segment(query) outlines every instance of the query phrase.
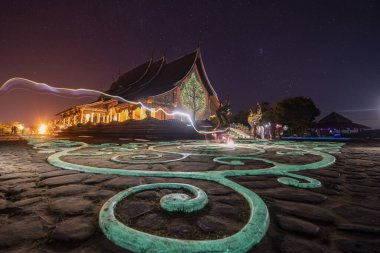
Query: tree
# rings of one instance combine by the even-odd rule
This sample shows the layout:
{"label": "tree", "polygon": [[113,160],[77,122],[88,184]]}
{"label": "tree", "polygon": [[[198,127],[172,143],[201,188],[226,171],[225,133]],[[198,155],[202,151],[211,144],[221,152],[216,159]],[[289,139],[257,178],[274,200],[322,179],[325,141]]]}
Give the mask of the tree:
{"label": "tree", "polygon": [[241,110],[236,114],[233,115],[232,120],[235,123],[239,123],[245,125],[245,126],[249,126],[248,121],[248,117],[250,112],[249,108],[248,110]]}
{"label": "tree", "polygon": [[188,81],[186,83],[182,85],[181,90],[181,104],[185,106],[188,110],[192,112],[193,120],[197,119],[196,118],[196,113],[204,110],[206,106],[206,96],[202,87],[200,83],[197,79],[194,72],[193,72],[190,77]]}
{"label": "tree", "polygon": [[297,133],[302,135],[304,131],[311,126],[316,117],[320,115],[320,111],[315,105],[311,98],[301,97],[288,98],[274,104],[272,108],[274,114],[277,122],[282,124],[287,125]]}

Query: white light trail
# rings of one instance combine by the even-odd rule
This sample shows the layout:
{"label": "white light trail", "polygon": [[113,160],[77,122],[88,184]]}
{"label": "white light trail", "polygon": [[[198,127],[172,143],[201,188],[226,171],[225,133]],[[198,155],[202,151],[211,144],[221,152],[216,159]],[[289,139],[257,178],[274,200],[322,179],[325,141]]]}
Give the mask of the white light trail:
{"label": "white light trail", "polygon": [[[39,83],[25,78],[16,77],[8,80],[0,87],[0,91],[6,91],[8,87],[11,88],[13,86],[25,84],[43,89],[51,92],[54,94],[59,94],[62,92],[68,92],[74,95],[81,95],[81,93],[94,93],[98,95],[101,95],[116,99],[123,102],[130,103],[135,105],[139,105],[150,112],[153,110],[148,107],[141,102],[131,101],[123,98],[119,96],[112,95],[99,91],[91,89],[81,88],[76,89],[72,88],[68,88],[56,87],[43,83]],[[191,125],[195,131],[201,134],[208,134],[221,133],[226,131],[228,129],[221,130],[205,131],[197,129],[190,115],[186,113],[178,111],[174,111],[170,113],[161,108],[155,111],[156,112],[161,111],[169,116],[175,116],[177,115],[182,116],[188,119]]]}

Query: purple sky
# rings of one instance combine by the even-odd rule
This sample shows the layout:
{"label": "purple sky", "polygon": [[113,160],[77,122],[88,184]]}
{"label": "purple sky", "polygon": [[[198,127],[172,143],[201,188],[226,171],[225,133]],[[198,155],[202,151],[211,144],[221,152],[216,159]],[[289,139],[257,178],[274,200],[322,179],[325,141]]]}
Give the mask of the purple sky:
{"label": "purple sky", "polygon": [[[269,0],[255,1],[160,1],[156,0],[146,1],[63,1],[13,1],[3,0],[0,4],[0,84],[13,77],[22,77],[60,87],[106,89],[118,75],[147,60],[153,53],[156,58],[161,57],[166,47],[169,61],[195,49],[200,37],[202,53],[209,78],[220,97],[225,98],[230,95],[234,112],[253,106],[259,101],[275,102],[286,97],[301,96],[311,97],[321,110],[323,116],[333,111],[337,111],[359,123],[380,129],[380,1],[369,1],[317,1],[273,1]],[[36,94],[29,91],[17,90],[0,94],[0,123],[16,120],[31,124],[50,118],[56,113],[70,106],[91,100],[66,99],[44,94]]]}

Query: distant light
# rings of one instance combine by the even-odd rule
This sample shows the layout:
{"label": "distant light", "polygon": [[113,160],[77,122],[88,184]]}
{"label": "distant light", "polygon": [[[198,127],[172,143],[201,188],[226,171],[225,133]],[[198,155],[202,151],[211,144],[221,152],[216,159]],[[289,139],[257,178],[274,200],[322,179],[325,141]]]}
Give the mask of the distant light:
{"label": "distant light", "polygon": [[235,147],[235,142],[231,139],[233,138],[229,138],[226,144],[226,146],[231,147]]}
{"label": "distant light", "polygon": [[45,124],[41,124],[39,127],[38,132],[38,134],[42,134],[40,135],[46,134],[47,130],[47,126]]}
{"label": "distant light", "polygon": [[19,124],[18,127],[21,132],[22,130],[23,132],[24,128],[23,124]]}
{"label": "distant light", "polygon": [[86,120],[87,123],[90,119],[91,117],[91,115],[90,114],[86,114],[85,116]]}

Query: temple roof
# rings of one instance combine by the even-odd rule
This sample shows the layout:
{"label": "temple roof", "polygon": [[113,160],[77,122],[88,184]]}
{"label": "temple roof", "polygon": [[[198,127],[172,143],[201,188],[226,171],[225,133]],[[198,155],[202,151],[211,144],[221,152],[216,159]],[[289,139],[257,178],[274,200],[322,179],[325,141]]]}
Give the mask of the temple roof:
{"label": "temple roof", "polygon": [[136,100],[153,96],[159,95],[171,90],[179,84],[187,75],[192,69],[196,65],[206,89],[209,93],[211,95],[217,96],[209,81],[205,72],[199,48],[198,47],[195,51],[168,63],[166,62],[166,58],[163,57],[155,61],[150,60],[138,66],[119,77],[117,81],[112,84],[110,88],[103,93],[105,93],[122,97],[128,100]]}
{"label": "temple roof", "polygon": [[317,124],[318,127],[322,128],[326,128],[345,129],[349,128],[364,129],[370,129],[370,127],[352,122],[351,120],[335,112],[333,112],[321,119]]}

